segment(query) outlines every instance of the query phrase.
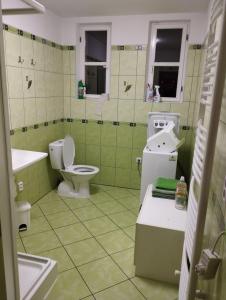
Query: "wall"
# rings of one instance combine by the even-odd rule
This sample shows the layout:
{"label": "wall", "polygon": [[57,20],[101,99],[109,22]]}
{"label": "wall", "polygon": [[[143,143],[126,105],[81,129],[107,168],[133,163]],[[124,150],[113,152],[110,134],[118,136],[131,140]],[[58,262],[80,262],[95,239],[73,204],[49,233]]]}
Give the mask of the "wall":
{"label": "wall", "polygon": [[205,36],[207,24],[207,13],[193,13],[189,14],[181,13],[179,14],[157,14],[143,15],[121,16],[92,17],[70,18],[64,19],[62,26],[61,38],[62,44],[69,44],[74,45],[76,34],[77,24],[82,23],[89,23],[108,22],[112,23],[112,45],[124,45],[147,44],[148,37],[149,23],[151,21],[166,21],[185,20],[190,21],[190,35],[189,44],[202,44]]}
{"label": "wall", "polygon": [[[60,35],[62,23],[63,23],[63,19],[56,15],[50,11],[46,10],[45,14],[21,15],[3,16],[3,23],[8,24],[15,27],[41,37],[52,41],[57,43],[61,43],[61,35]],[[26,6],[21,1],[17,0],[1,0],[2,4],[2,8],[17,8]]]}
{"label": "wall", "polygon": [[[13,146],[26,149],[48,151],[48,144],[55,139],[63,137],[66,133],[70,133],[74,138],[76,143],[76,164],[83,164],[98,165],[102,171],[94,178],[94,182],[131,188],[140,188],[140,178],[135,161],[136,156],[142,156],[142,150],[146,141],[147,113],[151,111],[165,111],[181,113],[181,124],[180,137],[185,137],[186,141],[179,153],[179,162],[188,179],[190,173],[191,151],[190,152],[191,132],[190,127],[192,123],[198,87],[200,62],[202,50],[193,45],[189,46],[186,74],[184,98],[182,103],[168,103],[152,104],[143,102],[146,61],[147,39],[141,50],[137,50],[137,45],[112,46],[111,75],[111,91],[110,100],[102,103],[92,100],[78,100],[76,88],[77,84],[75,80],[76,71],[75,52],[74,48],[70,46],[63,47],[52,42],[8,26],[4,32],[6,57],[11,130]],[[52,170],[47,159],[17,176],[18,180],[22,179],[27,187],[23,193],[19,195],[19,199],[26,196],[34,202],[45,192],[55,186],[58,179],[57,173]],[[131,89],[125,93],[124,82],[132,85]],[[24,59],[23,64],[18,63],[18,54]],[[27,75],[28,80],[32,80],[32,86],[28,89]],[[34,67],[30,63],[32,58],[36,61]],[[34,174],[35,180],[29,175]]]}

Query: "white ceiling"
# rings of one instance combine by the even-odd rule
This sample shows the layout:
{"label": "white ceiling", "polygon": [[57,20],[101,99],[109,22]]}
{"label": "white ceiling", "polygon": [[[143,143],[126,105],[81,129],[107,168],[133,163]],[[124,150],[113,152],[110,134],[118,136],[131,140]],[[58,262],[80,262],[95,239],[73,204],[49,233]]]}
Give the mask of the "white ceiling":
{"label": "white ceiling", "polygon": [[47,9],[62,17],[73,17],[96,16],[128,15],[142,14],[163,13],[171,13],[202,12],[207,10],[208,6],[209,0],[37,0],[41,3],[45,5]]}

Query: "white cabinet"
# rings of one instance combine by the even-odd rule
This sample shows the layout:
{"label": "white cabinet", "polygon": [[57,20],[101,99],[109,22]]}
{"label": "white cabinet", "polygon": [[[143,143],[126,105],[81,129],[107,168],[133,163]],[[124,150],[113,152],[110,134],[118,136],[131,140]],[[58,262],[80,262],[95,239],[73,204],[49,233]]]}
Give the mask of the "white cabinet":
{"label": "white cabinet", "polygon": [[135,249],[135,255],[134,259],[136,267],[135,275],[174,284],[179,282],[179,277],[174,274],[175,270],[180,270],[184,237],[186,217],[186,211],[176,209],[174,200],[152,197],[152,185],[149,185],[145,196],[144,201],[137,220],[136,226]]}

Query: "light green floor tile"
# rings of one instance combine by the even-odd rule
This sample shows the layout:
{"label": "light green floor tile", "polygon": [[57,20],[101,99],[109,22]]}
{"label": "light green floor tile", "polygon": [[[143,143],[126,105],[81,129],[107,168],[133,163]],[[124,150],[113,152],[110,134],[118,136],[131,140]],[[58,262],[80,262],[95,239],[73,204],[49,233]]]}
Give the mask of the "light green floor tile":
{"label": "light green floor tile", "polygon": [[45,203],[43,203],[39,204],[40,207],[44,214],[47,215],[56,213],[69,210],[69,209],[64,203],[61,199],[60,201],[52,201]]}
{"label": "light green floor tile", "polygon": [[104,215],[98,208],[93,205],[91,206],[84,207],[74,210],[74,212],[78,218],[82,221],[84,221],[97,218],[98,217],[100,217]]}
{"label": "light green floor tile", "polygon": [[50,293],[47,299],[48,300],[78,300],[87,296],[91,294],[81,277],[76,269],[72,269],[72,270],[67,271],[60,274],[54,287]]}
{"label": "light green floor tile", "polygon": [[111,255],[113,259],[127,276],[130,278],[134,277],[135,275],[134,255],[134,249],[132,248],[133,249],[128,249]]}
{"label": "light green floor tile", "polygon": [[90,297],[83,298],[82,300],[94,300],[96,299],[92,296],[88,296]]}
{"label": "light green floor tile", "polygon": [[131,196],[131,195],[128,191],[127,189],[115,187],[115,188],[112,189],[107,191],[107,193],[115,199],[117,200],[118,199]]}
{"label": "light green floor tile", "polygon": [[109,216],[113,221],[116,224],[121,228],[131,226],[129,225],[134,225],[136,222],[137,218],[134,214],[129,211],[119,213],[110,215]]}
{"label": "light green floor tile", "polygon": [[53,228],[57,228],[73,224],[79,222],[78,218],[70,211],[67,211],[58,213],[54,214],[48,215],[46,217],[48,221]]}
{"label": "light green floor tile", "polygon": [[63,227],[56,229],[55,230],[56,233],[63,245],[69,244],[74,242],[78,241],[91,237],[91,236],[85,227],[80,223],[77,223],[75,224]]}
{"label": "light green floor tile", "polygon": [[44,218],[46,217],[38,217],[31,219],[31,221],[30,228],[25,231],[20,232],[21,237],[23,237],[31,235],[42,232],[46,231],[51,230],[51,228],[46,219]]}
{"label": "light green floor tile", "polygon": [[140,207],[140,199],[137,197],[131,195],[128,197],[126,197],[118,199],[118,202],[122,205],[129,209],[138,208]]}
{"label": "light green floor tile", "polygon": [[128,189],[128,193],[129,192],[133,195],[139,198],[140,196],[140,190],[130,189]]}
{"label": "light green floor tile", "polygon": [[39,253],[38,255],[45,257],[48,257],[56,261],[57,261],[57,267],[58,273],[74,268],[74,266],[71,260],[66,252],[63,247],[62,247]]}
{"label": "light green floor tile", "polygon": [[100,192],[102,193],[96,193],[98,194],[91,195],[91,199],[94,204],[98,204],[106,202],[112,201],[112,197],[105,192]]}
{"label": "light green floor tile", "polygon": [[42,233],[35,234],[31,236],[23,237],[22,240],[26,250],[29,253],[38,253],[49,250],[57,248],[61,246],[61,245],[52,229],[51,231],[47,231]]}
{"label": "light green floor tile", "polygon": [[131,226],[123,228],[123,230],[131,239],[135,240],[135,236],[136,226],[134,225]]}
{"label": "light green floor tile", "polygon": [[117,231],[110,232],[103,235],[97,237],[97,239],[99,242],[109,254],[110,254],[124,250],[130,248],[134,246],[134,242],[121,230],[115,230]]}
{"label": "light green floor tile", "polygon": [[[145,299],[143,296],[130,281],[126,281],[112,287],[105,290],[96,294],[95,295],[96,300],[117,300],[115,299],[122,300],[143,300]],[[158,298],[154,299],[153,297],[153,300],[158,300]]]}
{"label": "light green floor tile", "polygon": [[117,212],[121,212],[126,210],[126,208],[116,201],[112,199],[113,200],[103,203],[97,203],[96,206],[100,209],[106,214],[112,214]]}
{"label": "light green floor tile", "polygon": [[114,285],[125,280],[127,278],[126,277],[112,260],[109,256],[105,258],[101,259],[87,264],[79,267],[78,268],[81,274],[86,282],[93,293],[97,292]]}
{"label": "light green floor tile", "polygon": [[85,225],[91,233],[95,236],[102,234],[118,229],[118,228],[109,218],[105,216],[100,218],[87,221],[84,222]]}
{"label": "light green floor tile", "polygon": [[17,238],[16,241],[17,248],[17,252],[26,252],[22,243],[21,239],[19,238]]}
{"label": "light green floor tile", "polygon": [[160,282],[142,278],[140,277],[134,277],[136,278],[131,279],[141,293],[149,300],[157,299],[160,300],[175,300],[178,294],[178,289],[176,286]]}
{"label": "light green floor tile", "polygon": [[52,202],[56,202],[61,201],[61,199],[55,190],[54,190],[50,192],[43,197],[38,201],[38,204],[44,204]]}
{"label": "light green floor tile", "polygon": [[91,184],[90,189],[91,196],[95,194],[97,194],[106,190],[105,187],[106,186],[94,184]]}
{"label": "light green floor tile", "polygon": [[138,217],[140,210],[140,206],[135,207],[137,208],[132,208],[130,211],[135,215]]}
{"label": "light green floor tile", "polygon": [[75,199],[69,198],[63,198],[64,202],[73,210],[79,208],[91,205],[93,205],[91,201],[89,200],[91,199],[85,199],[73,198]]}
{"label": "light green floor tile", "polygon": [[98,244],[94,238],[92,238],[79,242],[75,243],[65,246],[66,249],[71,258],[76,266],[78,266],[92,261],[106,256],[107,254],[102,247]]}
{"label": "light green floor tile", "polygon": [[31,213],[30,211],[31,215],[31,219],[34,218],[40,217],[44,215],[41,210],[37,204],[33,205],[31,208]]}

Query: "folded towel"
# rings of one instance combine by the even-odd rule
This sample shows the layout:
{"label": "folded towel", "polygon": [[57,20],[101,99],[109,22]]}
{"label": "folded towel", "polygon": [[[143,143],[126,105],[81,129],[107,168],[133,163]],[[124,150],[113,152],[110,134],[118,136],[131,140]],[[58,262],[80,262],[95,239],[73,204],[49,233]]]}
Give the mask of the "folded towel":
{"label": "folded towel", "polygon": [[161,177],[159,177],[159,179],[158,177],[154,183],[154,188],[164,190],[176,191],[176,187],[178,180],[174,179],[167,178]]}
{"label": "folded towel", "polygon": [[158,198],[172,199],[173,201],[175,198],[175,193],[174,195],[172,194],[165,194],[156,192],[152,192],[152,196]]}

